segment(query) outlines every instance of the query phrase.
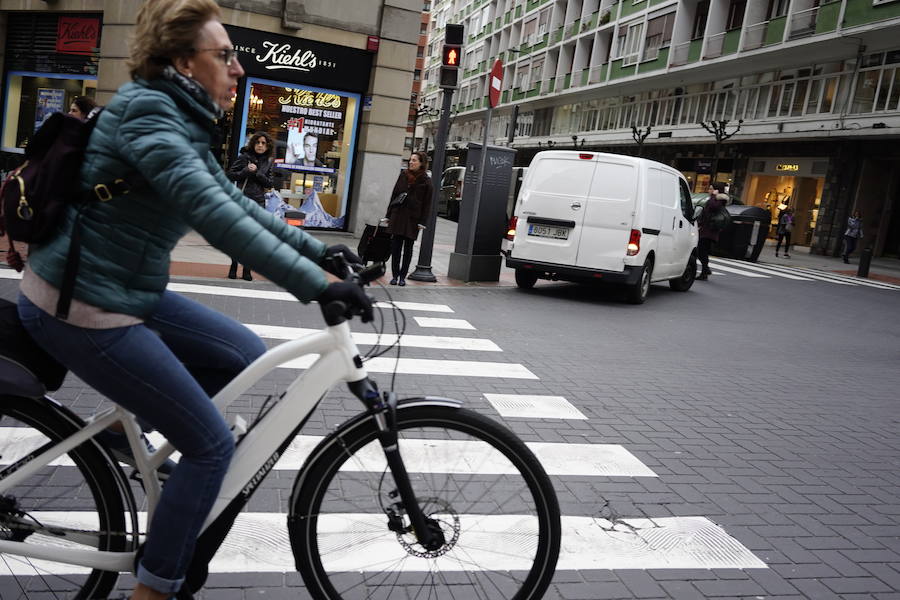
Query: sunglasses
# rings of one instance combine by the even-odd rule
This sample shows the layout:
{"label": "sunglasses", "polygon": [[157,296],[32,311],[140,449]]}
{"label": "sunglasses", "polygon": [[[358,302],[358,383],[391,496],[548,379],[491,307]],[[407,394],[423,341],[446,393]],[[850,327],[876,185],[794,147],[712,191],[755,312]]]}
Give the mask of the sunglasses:
{"label": "sunglasses", "polygon": [[194,52],[213,52],[217,53],[217,57],[228,67],[230,67],[236,58],[236,52],[233,48],[223,49],[218,49],[214,48],[212,49],[194,49]]}

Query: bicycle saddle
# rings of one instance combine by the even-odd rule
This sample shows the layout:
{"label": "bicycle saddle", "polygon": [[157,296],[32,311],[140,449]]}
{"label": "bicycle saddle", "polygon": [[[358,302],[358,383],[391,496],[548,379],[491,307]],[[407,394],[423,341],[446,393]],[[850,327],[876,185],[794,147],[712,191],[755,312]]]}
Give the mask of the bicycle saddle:
{"label": "bicycle saddle", "polygon": [[31,398],[40,398],[46,394],[45,385],[28,368],[14,360],[4,356],[0,356],[0,388],[3,394]]}

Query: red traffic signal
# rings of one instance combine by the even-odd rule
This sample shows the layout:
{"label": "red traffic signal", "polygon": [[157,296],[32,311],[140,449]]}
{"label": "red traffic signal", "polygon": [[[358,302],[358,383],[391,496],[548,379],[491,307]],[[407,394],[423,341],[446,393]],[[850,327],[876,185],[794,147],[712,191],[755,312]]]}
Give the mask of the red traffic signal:
{"label": "red traffic signal", "polygon": [[459,67],[460,59],[461,47],[458,45],[445,44],[443,47],[442,56],[442,65],[446,67]]}

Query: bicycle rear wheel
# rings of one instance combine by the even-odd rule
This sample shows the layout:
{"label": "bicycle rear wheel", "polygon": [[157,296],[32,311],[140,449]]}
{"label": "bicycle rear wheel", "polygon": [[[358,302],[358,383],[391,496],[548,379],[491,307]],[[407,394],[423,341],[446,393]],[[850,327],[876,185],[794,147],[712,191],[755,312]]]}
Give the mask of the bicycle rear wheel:
{"label": "bicycle rear wheel", "polygon": [[[124,551],[126,547],[125,509],[114,472],[104,453],[92,442],[88,441],[72,450],[18,485],[0,494],[0,539],[52,547]],[[106,599],[119,574],[0,553],[0,598],[7,600],[46,598],[73,600]],[[78,430],[79,424],[49,401],[4,396],[0,398],[0,480],[14,470],[17,463],[38,454],[41,448],[64,439]]]}
{"label": "bicycle rear wheel", "polygon": [[487,418],[467,410],[433,405],[401,408],[397,411],[399,448],[420,506],[435,527],[439,527],[446,542],[433,552],[416,543],[378,441],[373,417],[363,417],[350,422],[324,440],[311,456],[309,466],[298,476],[289,524],[294,555],[309,592],[315,599],[342,600],[369,598],[468,598],[529,600],[541,597],[552,579],[560,547],[561,530],[558,504],[551,482],[531,451],[508,430]]}

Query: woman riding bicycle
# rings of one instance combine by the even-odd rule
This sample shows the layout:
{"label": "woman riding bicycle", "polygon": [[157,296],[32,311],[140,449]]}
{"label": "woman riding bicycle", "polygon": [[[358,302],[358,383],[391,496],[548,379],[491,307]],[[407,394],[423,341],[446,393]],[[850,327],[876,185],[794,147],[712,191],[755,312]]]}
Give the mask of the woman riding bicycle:
{"label": "woman riding bicycle", "polygon": [[[77,209],[71,204],[56,237],[39,247],[32,247],[19,298],[19,316],[37,342],[83,381],[163,434],[183,456],[164,487],[138,567],[134,600],[169,598],[180,590],[201,527],[212,506],[234,450],[233,434],[209,398],[266,350],[262,340],[238,322],[167,289],[170,254],[180,238],[193,228],[215,247],[285,288],[303,302],[341,300],[371,319],[371,303],[358,285],[341,282],[329,284],[321,267],[326,256],[337,252],[358,263],[359,259],[343,246],[330,247],[273,217],[230,182],[209,150],[217,120],[230,105],[242,71],[214,0],[146,0],[138,14],[129,64],[133,80],[121,87],[100,116],[89,142],[81,173],[82,189],[121,178],[134,183],[129,192],[105,202],[90,202],[76,222]],[[53,317],[74,227],[80,228],[81,259],[68,320]]]}

